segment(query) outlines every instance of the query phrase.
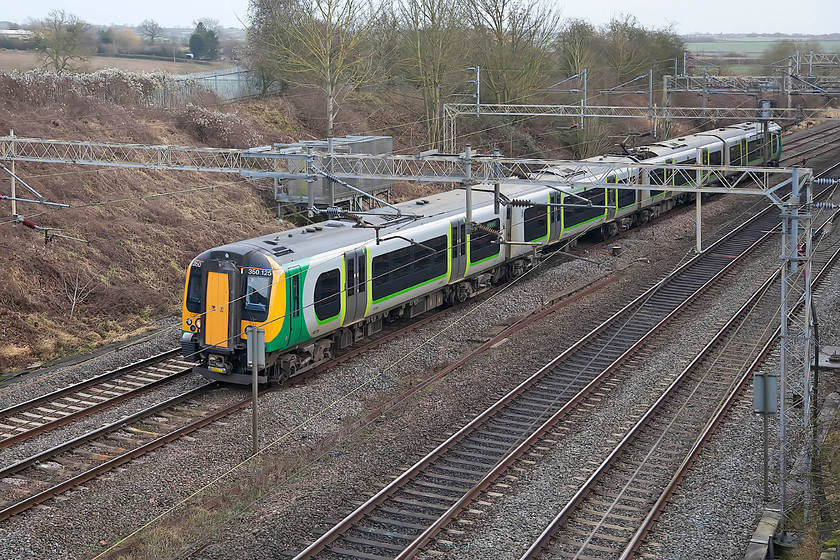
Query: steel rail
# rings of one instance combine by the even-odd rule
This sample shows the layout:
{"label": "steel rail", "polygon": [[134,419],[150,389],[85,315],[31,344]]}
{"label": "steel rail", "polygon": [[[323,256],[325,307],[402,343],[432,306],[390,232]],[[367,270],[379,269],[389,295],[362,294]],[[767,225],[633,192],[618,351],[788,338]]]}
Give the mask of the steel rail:
{"label": "steel rail", "polygon": [[772,284],[779,278],[780,272],[776,271],[755,293],[727,322],[718,332],[715,336],[669,386],[666,390],[643,415],[595,470],[523,555],[520,560],[527,560],[535,557],[541,550],[547,546],[549,541],[557,531],[569,518],[574,511],[591,492],[595,484],[602,479],[605,474],[615,461],[617,457],[624,453],[628,447],[648,424],[651,419],[664,405],[669,403],[672,395],[685,379],[700,362],[706,358],[706,353],[728,334],[733,325],[742,318],[767,291]]}
{"label": "steel rail", "polygon": [[[775,271],[756,292],[727,322],[636,423],[602,463],[598,467],[522,556],[520,560],[526,560],[536,557],[562,525],[569,521],[571,515],[592,491],[594,487],[609,471],[619,456],[625,453],[629,447],[663,407],[671,402],[673,395],[696,367],[716,351],[716,347],[745,316],[752,312],[757,304],[780,278],[780,271]],[[722,403],[714,412],[660,495],[626,546],[621,558],[625,560],[635,551],[672,493],[689,469],[721,420],[749,380],[749,374],[754,371],[772,347],[779,332],[778,327],[767,338],[758,354],[753,358]],[[827,260],[814,279],[815,283],[823,279],[829,268],[840,255],[839,248]]]}
{"label": "steel rail", "polygon": [[[128,451],[54,486],[22,500],[6,506],[0,512],[0,520],[8,518],[69,489],[180,437],[250,404],[250,397],[235,404],[222,409],[179,428],[163,436],[154,439],[137,448]],[[218,383],[209,383],[162,402],[129,416],[61,444],[35,455],[17,462],[0,470],[0,479],[10,477],[28,468],[51,459],[59,454],[78,447],[83,444],[120,429],[154,414],[220,387]]]}
{"label": "steel rail", "polygon": [[[297,555],[296,559],[309,558],[325,549],[330,543],[351,527],[381,503],[387,499],[390,494],[416,475],[429,463],[443,455],[450,447],[470,433],[543,377],[557,364],[571,355],[636,307],[646,301],[656,292],[701,260],[715,255],[714,250],[722,246],[764,216],[775,207],[769,206],[765,210],[746,221],[726,236],[715,243],[703,254],[698,255],[681,266],[668,277],[657,283],[624,307],[591,332],[522,383],[480,415],[410,468],[301,552]],[[745,256],[773,233],[774,228],[762,234],[741,253]],[[585,392],[595,386],[604,376],[600,376],[585,386],[574,399],[580,400]],[[712,278],[718,278],[732,267],[737,260],[732,257]],[[420,538],[428,540],[431,534],[424,531]],[[711,283],[700,287],[697,293],[702,293]],[[420,543],[415,541],[411,549],[415,551]],[[667,321],[663,321],[651,329],[658,329]],[[688,302],[684,301],[678,306],[683,309]],[[621,354],[621,358],[626,358],[631,352]],[[571,405],[562,409],[565,414]],[[484,478],[478,485],[486,485]],[[447,512],[450,517],[454,509]],[[637,348],[639,344],[634,344],[633,349]]]}
{"label": "steel rail", "polygon": [[[31,427],[23,431],[25,424],[15,425],[11,417],[47,405],[85,390],[121,377],[138,374],[138,370],[156,365],[171,359],[179,353],[180,349],[172,349],[159,354],[35,398],[12,406],[0,411],[0,425],[8,426],[10,431],[7,438],[0,434],[0,448],[6,447],[82,417],[124,401],[148,390],[170,382],[190,372],[192,367],[182,369],[130,389],[75,411],[64,414],[64,410],[55,410],[44,413],[43,419],[49,418],[51,413],[60,414],[57,418],[43,422],[30,421]],[[84,400],[81,396],[78,400]]]}
{"label": "steel rail", "polygon": [[[422,468],[423,463],[428,463],[443,455],[445,447],[453,445],[465,435],[468,426],[477,426],[479,419],[475,420],[451,437],[424,458],[341,521],[295,557],[304,558],[310,557],[322,551],[334,540],[387,499],[387,496],[415,476]],[[685,270],[699,259],[716,255],[714,251],[726,242],[774,209],[774,206],[770,206],[740,226],[736,230],[717,242],[704,253],[687,262],[675,272],[673,278],[677,273]],[[413,551],[418,550],[419,540],[427,541],[436,530],[428,528],[411,546]],[[747,254],[764,239],[771,235],[776,228],[772,227],[742,253]],[[523,389],[522,384],[490,408],[495,410],[501,407],[502,402],[519,393]],[[465,502],[462,497],[450,508],[447,514],[438,518],[439,520],[457,511]],[[637,298],[634,302],[642,299],[665,284],[664,280]],[[398,558],[409,557],[413,552],[404,547]],[[570,352],[582,346],[579,342],[567,351]],[[486,487],[486,478],[475,487]],[[616,319],[624,310],[613,315],[610,320]],[[433,524],[439,529],[446,521]],[[728,269],[735,259],[723,268]],[[595,329],[590,335],[601,330]],[[384,548],[394,549],[393,545]],[[566,356],[566,352],[560,356]],[[539,373],[531,377],[537,377]]]}
{"label": "steel rail", "polygon": [[[735,400],[743,390],[749,380],[749,374],[756,370],[771,348],[775,345],[781,329],[778,327],[754,361],[746,370],[738,385],[727,398],[711,421],[708,429],[697,442],[680,468],[674,475],[649,513],[632,537],[621,557],[621,560],[627,560],[638,548],[665,506],[667,501],[682,481],[716,428],[730,409]],[[813,280],[814,285],[819,283],[832,265],[840,258],[840,247],[829,258]],[[801,309],[804,302],[800,300],[797,304],[795,312]]]}

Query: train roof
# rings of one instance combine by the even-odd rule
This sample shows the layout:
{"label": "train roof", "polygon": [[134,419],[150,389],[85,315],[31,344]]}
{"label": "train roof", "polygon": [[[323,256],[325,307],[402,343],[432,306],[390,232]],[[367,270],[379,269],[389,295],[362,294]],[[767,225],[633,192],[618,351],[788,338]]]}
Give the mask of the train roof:
{"label": "train roof", "polygon": [[[224,245],[210,250],[199,256],[225,251],[240,254],[258,251],[271,257],[280,264],[290,263],[300,259],[344,248],[358,247],[376,242],[378,227],[380,239],[439,221],[453,219],[464,214],[466,192],[460,188],[396,204],[403,216],[399,216],[390,208],[377,209],[378,215],[361,215],[368,227],[363,227],[351,218],[331,219],[323,222]],[[586,159],[583,171],[580,162],[570,162],[569,166],[557,165],[532,174],[533,184],[501,184],[500,192],[510,199],[522,198],[543,190],[549,185],[554,188],[579,190],[586,187],[586,179],[598,174],[602,168],[605,173],[614,169],[614,165],[636,161],[634,157],[606,155]],[[646,150],[647,158],[673,153],[708,143],[711,137],[721,139],[743,136],[745,132],[760,129],[761,123],[742,123],[640,147],[633,150]],[[493,205],[492,185],[480,184],[472,188],[473,212],[477,213]],[[771,130],[780,130],[779,126],[771,122]]]}
{"label": "train roof", "polygon": [[[228,244],[212,249],[213,254],[224,251],[239,254],[258,251],[270,256],[280,264],[290,263],[299,259],[340,249],[376,243],[376,228],[379,228],[379,238],[385,237],[443,220],[450,220],[464,214],[466,191],[457,189],[393,205],[402,212],[401,218],[391,208],[379,208],[376,215],[359,214],[370,227],[362,227],[351,218],[332,219],[306,226]],[[475,185],[472,193],[474,213],[493,206],[493,191],[485,185]],[[500,192],[510,198],[522,197],[544,189],[546,185],[501,185]]]}
{"label": "train roof", "polygon": [[[644,145],[630,149],[630,152],[641,160],[671,155],[680,152],[697,149],[715,141],[727,141],[734,138],[739,138],[750,132],[760,132],[762,124],[755,122],[747,122],[714,129],[694,134]],[[771,130],[778,130],[779,126],[771,123]]]}

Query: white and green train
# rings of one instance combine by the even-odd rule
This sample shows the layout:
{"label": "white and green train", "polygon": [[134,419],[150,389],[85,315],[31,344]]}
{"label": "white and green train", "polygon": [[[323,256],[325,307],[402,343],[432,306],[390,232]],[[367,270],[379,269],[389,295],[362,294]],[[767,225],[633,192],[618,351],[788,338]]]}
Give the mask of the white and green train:
{"label": "white and green train", "polygon": [[[197,363],[194,371],[209,379],[248,384],[253,380],[246,366],[246,327],[253,326],[265,330],[266,367],[259,372],[259,382],[281,381],[328,360],[356,341],[382,330],[384,322],[401,317],[411,318],[442,305],[460,303],[499,282],[519,276],[532,266],[538,250],[597,229],[606,237],[647,221],[689,199],[689,194],[667,191],[667,186],[691,183],[690,175],[653,167],[646,178],[631,176],[629,169],[606,178],[609,184],[645,182],[663,185],[663,190],[637,190],[586,186],[594,180],[578,174],[570,182],[561,166],[536,172],[532,184],[501,184],[500,195],[517,203],[495,206],[492,187],[473,189],[471,234],[466,223],[464,190],[455,190],[397,205],[403,215],[364,215],[365,227],[351,217],[339,217],[314,225],[225,245],[203,252],[189,265],[183,302],[182,345],[184,357]],[[750,122],[632,149],[624,156],[605,156],[587,159],[592,170],[600,163],[619,164],[628,162],[693,164],[701,153],[702,164],[726,166],[776,164],[781,154],[780,126],[770,124],[770,147],[765,144],[760,127]]]}

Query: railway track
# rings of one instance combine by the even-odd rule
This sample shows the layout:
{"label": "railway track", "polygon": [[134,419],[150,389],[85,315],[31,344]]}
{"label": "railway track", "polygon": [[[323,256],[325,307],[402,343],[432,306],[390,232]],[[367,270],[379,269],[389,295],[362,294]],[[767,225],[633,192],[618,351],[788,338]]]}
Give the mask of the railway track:
{"label": "railway track", "polygon": [[[250,399],[246,398],[232,405],[203,412],[194,400],[222,384],[211,383],[170,399],[13,464],[0,470],[0,490],[4,491],[6,498],[0,498],[0,521],[22,512],[176,439],[250,405]],[[94,387],[96,392],[119,393],[98,399],[89,406],[51,421],[33,421],[33,428],[8,439],[7,445],[68,422],[134,396],[145,390],[190,372],[192,364],[176,358],[181,349],[174,349],[156,356],[7,409],[13,412],[44,408],[45,403],[75,402],[81,391],[84,399]],[[287,384],[295,384],[420,327],[448,311],[442,310],[406,324],[395,324],[393,328],[344,352],[330,363],[305,372],[290,380]],[[522,316],[504,329],[504,333],[511,333],[528,323],[613,280],[601,278],[594,282],[579,285],[554,296],[547,304],[547,309]],[[187,367],[148,385],[135,387],[134,376],[140,370],[146,378],[150,367],[166,370],[161,364],[181,364]],[[127,375],[129,382],[125,391],[113,391],[112,386]],[[454,369],[457,364],[436,373],[421,384],[425,385]],[[501,288],[495,288],[477,296],[483,298],[491,296]],[[414,386],[403,398],[414,393]],[[266,391],[279,389],[273,386]]]}
{"label": "railway track", "polygon": [[168,351],[13,406],[0,411],[0,448],[6,447],[134,397],[149,390],[171,382],[184,375],[190,373],[192,365],[179,358],[180,350],[174,349]]}
{"label": "railway track", "polygon": [[[147,391],[164,385],[192,372],[193,363],[181,359],[181,348],[175,348],[157,355],[24,402],[12,406],[0,411],[0,448],[7,447],[140,395]],[[364,341],[344,351],[329,363],[317,366],[300,374],[288,382],[287,385],[300,383],[311,377],[420,327],[437,318],[445,310],[436,310],[419,319],[401,324],[394,324],[375,337]],[[477,296],[486,298],[495,293],[495,289]]]}
{"label": "railway track", "polygon": [[228,405],[221,405],[212,400],[200,399],[220,385],[216,383],[210,383],[148,408],[6,467],[0,470],[0,521],[19,513],[172,441],[250,405],[250,396]]}
{"label": "railway track", "polygon": [[[522,560],[546,557],[557,558],[631,558],[647,532],[723,417],[749,382],[751,376],[776,341],[779,330],[766,328],[778,321],[778,290],[780,273],[776,273],[769,278],[762,287],[727,323],[697,357],[674,381],[667,390],[645,413],[604,461],[593,470],[586,481],[525,553]],[[840,250],[830,247],[828,251],[817,251],[813,258],[814,284],[819,285],[838,258]]]}
{"label": "railway track", "polygon": [[[230,406],[208,412],[200,412],[194,399],[214,385],[208,385],[155,406],[25,460],[0,470],[0,485],[9,499],[0,500],[0,520],[14,515],[139,456],[248,405],[249,398]],[[4,447],[119,402],[190,371],[191,365],[175,357],[180,352],[176,349],[130,366],[0,411],[0,428],[10,431],[0,435],[0,447]],[[731,252],[748,252],[761,237],[750,242],[733,242],[720,248],[716,257],[724,269],[735,260]],[[404,333],[406,329],[398,329],[342,356],[344,360]],[[632,329],[600,332],[601,337],[613,338],[621,334],[621,344],[631,343],[638,332]],[[566,390],[555,397],[555,405],[586,384],[585,378],[579,377]],[[444,504],[452,501],[443,488],[439,488],[441,496],[427,490],[414,497],[439,499]],[[659,289],[666,298],[665,307],[678,302],[683,296],[663,286]],[[701,291],[706,288],[696,286],[699,277],[692,277],[688,268],[683,267],[690,284]],[[598,356],[593,363],[602,364],[611,357]],[[642,328],[651,328],[656,322],[649,318]],[[753,234],[767,228],[763,225],[757,225]],[[506,437],[501,447],[510,448],[510,443]],[[163,424],[170,424],[173,429],[161,430]],[[430,320],[435,316],[431,315],[422,321]],[[583,352],[581,358],[590,359]],[[479,441],[478,448],[486,445]],[[407,328],[417,328],[419,323]]]}
{"label": "railway track", "polygon": [[[173,349],[130,365],[0,411],[0,449],[40,434],[138,395],[150,389],[171,381],[190,372],[191,364],[178,358],[179,350]],[[292,383],[300,383],[310,377],[424,325],[435,318],[442,311],[438,310],[408,324],[398,326],[337,356],[331,363],[318,366],[299,375]],[[807,144],[817,134],[799,138],[797,146]],[[498,290],[494,289],[478,297],[489,297]],[[822,142],[819,147],[825,146],[829,142]]]}
{"label": "railway track", "polygon": [[416,552],[440,529],[579,402],[659,329],[707,289],[736,262],[769,236],[779,223],[773,209],[768,209],[682,267],[674,274],[642,295],[499,401],[298,554],[295,558],[405,558]]}
{"label": "railway track", "polygon": [[784,159],[786,165],[802,165],[808,160],[827,153],[836,149],[837,134],[840,133],[840,125],[834,125],[825,127],[819,127],[815,130],[809,131],[790,141],[786,141],[784,147]]}

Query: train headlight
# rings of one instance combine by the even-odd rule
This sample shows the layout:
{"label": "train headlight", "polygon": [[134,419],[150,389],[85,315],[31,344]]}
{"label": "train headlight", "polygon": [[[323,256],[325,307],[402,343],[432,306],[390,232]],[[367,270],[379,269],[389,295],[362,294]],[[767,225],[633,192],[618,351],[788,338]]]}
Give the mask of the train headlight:
{"label": "train headlight", "polygon": [[193,324],[192,319],[187,319],[186,322],[187,325],[190,326]]}
{"label": "train headlight", "polygon": [[192,332],[196,332],[196,326],[192,325],[191,325],[189,329]]}
{"label": "train headlight", "polygon": [[200,329],[201,327],[201,319],[196,319],[195,324],[196,327]]}

